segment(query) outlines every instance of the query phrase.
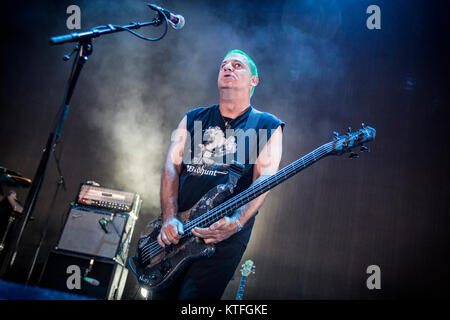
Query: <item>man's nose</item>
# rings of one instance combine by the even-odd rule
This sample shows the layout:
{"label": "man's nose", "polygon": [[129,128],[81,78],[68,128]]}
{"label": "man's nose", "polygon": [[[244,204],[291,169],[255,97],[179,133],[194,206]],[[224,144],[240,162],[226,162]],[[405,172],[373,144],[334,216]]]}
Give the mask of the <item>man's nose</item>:
{"label": "man's nose", "polygon": [[233,70],[232,63],[230,62],[226,64],[225,64],[223,68],[224,70],[225,71],[229,71],[227,70],[231,71]]}

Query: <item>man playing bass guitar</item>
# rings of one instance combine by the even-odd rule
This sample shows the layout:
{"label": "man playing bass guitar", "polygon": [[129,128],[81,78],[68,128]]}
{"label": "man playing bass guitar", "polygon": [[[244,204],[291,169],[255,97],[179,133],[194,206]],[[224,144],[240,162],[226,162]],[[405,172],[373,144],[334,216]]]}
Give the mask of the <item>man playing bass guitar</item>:
{"label": "man playing bass guitar", "polygon": [[[177,214],[194,206],[200,198],[212,188],[227,181],[233,161],[244,164],[242,174],[234,189],[234,195],[246,190],[251,184],[266,178],[277,172],[282,154],[282,133],[285,123],[268,113],[258,111],[249,103],[259,79],[256,65],[247,54],[239,50],[233,50],[227,53],[221,64],[217,82],[220,95],[219,104],[195,109],[188,112],[181,121],[172,139],[162,173],[160,194],[162,214],[162,226],[156,241],[163,247],[178,243],[184,233],[184,227]],[[192,234],[207,243],[215,243],[215,252],[209,257],[203,257],[192,262],[176,279],[171,285],[161,291],[152,294],[150,299],[220,299],[228,283],[231,279],[242,257],[250,238],[256,215],[261,207],[268,192],[266,192],[238,209],[230,216],[225,217],[205,228],[193,228]],[[240,130],[244,132],[253,130],[256,135],[256,139],[247,138],[248,143],[236,143],[239,139],[237,135],[229,134]],[[256,155],[252,157],[252,150],[257,150]]]}

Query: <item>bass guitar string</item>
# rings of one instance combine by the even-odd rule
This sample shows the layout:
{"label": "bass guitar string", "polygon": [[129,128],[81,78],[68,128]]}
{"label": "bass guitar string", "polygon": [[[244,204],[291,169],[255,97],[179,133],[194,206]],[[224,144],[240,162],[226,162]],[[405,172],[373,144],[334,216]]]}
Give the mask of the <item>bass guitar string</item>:
{"label": "bass guitar string", "polygon": [[[263,180],[259,183],[247,189],[243,192],[237,195],[236,194],[236,199],[232,198],[225,202],[219,205],[212,210],[208,212],[212,215],[218,210],[220,210],[224,207],[231,206],[235,205],[228,205],[232,202],[238,203],[243,198],[248,198],[247,194],[251,193],[252,194],[259,192],[252,191],[255,189],[261,189],[262,185],[266,184],[270,184],[275,181],[280,179],[280,177],[273,177],[277,175],[284,177],[292,172],[282,172],[285,171],[291,171],[290,166],[294,166],[296,162],[304,162],[301,166],[305,166],[305,160],[310,161],[308,158],[312,156],[314,161],[318,160],[318,158],[324,156],[324,152],[318,155],[311,154],[317,152],[323,148],[327,146],[323,144],[323,146],[315,150],[309,154],[303,157],[279,171],[275,174],[268,178]],[[198,222],[197,220],[201,219],[205,215],[202,215],[191,221],[186,224],[186,228],[187,227]],[[291,169],[294,171],[300,167],[298,167]],[[237,200],[237,197],[242,198]],[[311,163],[307,163],[308,166]],[[261,194],[265,192],[264,190]],[[325,153],[329,151],[324,150],[326,151]]]}
{"label": "bass guitar string", "polygon": [[[306,167],[307,165],[311,165],[313,163],[308,163],[305,165],[305,160],[309,162],[312,155],[314,161],[320,160],[314,158],[320,150],[320,154],[316,156],[318,158],[322,157],[324,154],[322,149],[326,149],[330,147],[330,145],[335,144],[340,146],[343,142],[344,139],[341,139],[327,143],[318,148],[305,156],[292,163],[275,174],[267,179],[264,180],[260,183],[251,187],[246,190],[235,197],[234,197],[214,208],[210,211],[191,221],[186,224],[186,226],[192,225],[197,223],[199,219],[208,219],[215,213],[216,209],[220,210],[223,206],[228,206],[230,202],[235,201],[243,201],[239,199],[234,199],[238,197],[242,199],[246,194],[255,192],[252,190],[258,188],[261,183],[262,186],[263,182],[267,182],[276,175],[278,175],[284,171],[290,171],[289,167],[293,166],[293,167],[297,166],[294,171],[298,169],[297,163],[303,162],[302,166]],[[330,152],[333,150],[332,148],[329,150],[325,150],[325,154]],[[359,134],[354,134],[348,138],[353,138]],[[370,133],[365,129],[366,134],[370,137]],[[284,176],[285,176],[291,173],[285,173]],[[280,179],[277,176],[276,179]]]}

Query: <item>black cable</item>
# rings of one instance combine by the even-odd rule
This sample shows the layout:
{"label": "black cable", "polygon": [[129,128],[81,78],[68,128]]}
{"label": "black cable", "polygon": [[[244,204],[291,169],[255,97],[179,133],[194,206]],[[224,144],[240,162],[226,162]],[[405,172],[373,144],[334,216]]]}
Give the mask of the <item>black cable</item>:
{"label": "black cable", "polygon": [[112,25],[113,27],[125,30],[140,38],[144,40],[151,41],[157,41],[163,38],[166,34],[168,29],[168,25],[167,18],[163,15],[165,19],[165,29],[163,34],[158,38],[149,38],[142,35],[128,28],[122,26],[116,25]]}
{"label": "black cable", "polygon": [[131,264],[131,261],[132,257],[130,257],[126,260],[128,260],[128,265],[130,266],[131,270],[136,277],[137,277],[139,276]]}
{"label": "black cable", "polygon": [[129,239],[131,234],[130,230],[129,229],[127,236],[126,237],[120,246],[118,250],[118,253],[116,254],[121,255],[125,244],[127,243]]}
{"label": "black cable", "polygon": [[160,17],[164,17],[165,27],[165,29],[163,33],[160,37],[156,38],[149,38],[142,35],[126,27],[125,27],[118,25],[114,25],[110,24],[106,26],[101,26],[95,27],[91,29],[93,31],[104,28],[108,28],[109,29],[114,30],[114,28],[122,29],[131,33],[137,37],[148,41],[158,41],[162,39],[167,33],[168,29],[168,20],[166,16],[161,10],[157,9],[154,9],[158,11]]}

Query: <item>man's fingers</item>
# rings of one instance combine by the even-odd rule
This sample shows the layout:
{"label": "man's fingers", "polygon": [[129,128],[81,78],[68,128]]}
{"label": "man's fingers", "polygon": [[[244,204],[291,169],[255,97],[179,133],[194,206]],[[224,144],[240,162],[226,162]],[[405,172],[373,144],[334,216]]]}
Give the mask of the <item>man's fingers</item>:
{"label": "man's fingers", "polygon": [[204,228],[196,227],[192,229],[194,231],[198,233],[207,233],[209,232],[209,228]]}
{"label": "man's fingers", "polygon": [[173,239],[177,237],[177,233],[175,229],[175,226],[172,225],[168,225],[164,230],[164,231],[169,239]]}
{"label": "man's fingers", "polygon": [[208,228],[211,230],[215,230],[217,229],[221,227],[219,226],[221,226],[219,221],[213,224]]}
{"label": "man's fingers", "polygon": [[192,228],[192,234],[203,239],[205,243],[217,243],[226,239],[236,231],[232,229],[233,225],[229,223],[232,221],[230,218],[226,217],[221,219],[213,224],[208,228]]}
{"label": "man's fingers", "polygon": [[222,237],[216,232],[210,231],[209,229],[201,228],[195,228],[191,230],[193,234],[194,235],[203,239],[206,244],[211,243],[217,243],[221,241]]}
{"label": "man's fingers", "polygon": [[178,227],[176,226],[171,226],[170,228],[166,228],[167,236],[168,240],[172,243],[178,243],[178,241],[181,237],[180,232],[179,234]]}
{"label": "man's fingers", "polygon": [[183,226],[182,223],[178,223],[173,221],[169,223],[164,225],[163,226],[157,238],[159,244],[163,247],[165,247],[165,245],[176,244],[178,243],[181,238],[182,234],[184,234]]}
{"label": "man's fingers", "polygon": [[194,228],[193,230],[192,228],[192,233],[196,236],[202,238],[203,240],[206,244],[211,243],[215,243],[219,242],[213,237],[210,236],[212,235],[208,235],[202,234],[206,231],[204,230],[208,230],[208,229],[197,231],[198,228]]}
{"label": "man's fingers", "polygon": [[161,237],[163,242],[168,245],[172,244],[171,243],[170,238],[169,240],[170,236],[165,233],[162,233]]}
{"label": "man's fingers", "polygon": [[170,230],[170,228],[167,228],[161,232],[162,236],[162,240],[167,244],[176,244],[178,243],[181,236],[177,231],[176,233],[174,229]]}
{"label": "man's fingers", "polygon": [[207,244],[212,243],[216,243],[219,242],[215,239],[211,238],[206,238],[208,239],[204,239],[204,242]]}
{"label": "man's fingers", "polygon": [[210,229],[209,228],[203,229],[205,228],[195,228],[191,230],[194,235],[203,239],[205,243],[218,243],[219,241],[219,235],[214,231],[210,231]]}
{"label": "man's fingers", "polygon": [[223,227],[227,224],[227,220],[225,218],[221,218],[221,219],[210,226],[210,229],[213,230],[219,229]]}
{"label": "man's fingers", "polygon": [[176,239],[180,239],[182,234],[184,234],[183,224],[177,221],[172,221],[172,222],[168,224],[163,227],[162,231],[165,232],[168,238],[171,242],[175,240]]}
{"label": "man's fingers", "polygon": [[157,238],[157,240],[160,245],[160,246],[165,247],[165,245],[161,238],[161,233],[160,233]]}
{"label": "man's fingers", "polygon": [[202,231],[199,230],[199,228],[194,228],[193,230],[192,228],[192,233],[196,236],[202,238],[206,237],[204,236],[206,235],[203,235]]}
{"label": "man's fingers", "polygon": [[210,237],[213,233],[208,229],[210,228],[196,228],[192,229],[193,234],[200,237],[204,238],[206,237]]}
{"label": "man's fingers", "polygon": [[183,235],[184,234],[183,225],[181,224],[177,224],[176,227],[177,235],[180,239],[181,235]]}

